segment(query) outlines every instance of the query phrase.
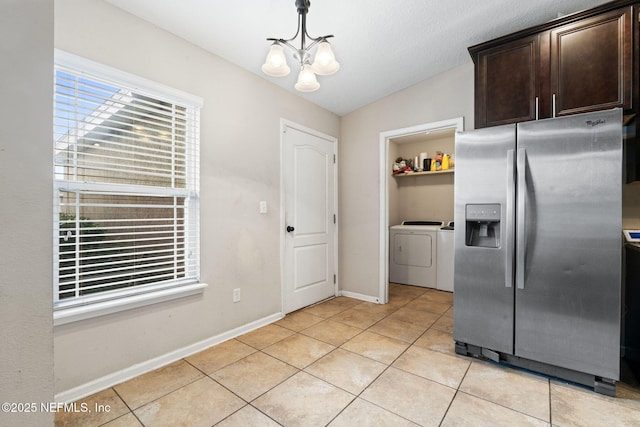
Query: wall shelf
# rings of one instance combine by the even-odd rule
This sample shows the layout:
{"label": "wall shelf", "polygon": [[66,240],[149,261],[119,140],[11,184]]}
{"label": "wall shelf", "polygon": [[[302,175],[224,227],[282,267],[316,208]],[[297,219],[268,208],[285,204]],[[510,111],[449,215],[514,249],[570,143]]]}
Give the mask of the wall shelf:
{"label": "wall shelf", "polygon": [[426,175],[445,174],[454,173],[455,169],[447,169],[449,170],[434,171],[430,171],[403,173],[393,175],[391,176],[398,177],[402,177],[419,176]]}

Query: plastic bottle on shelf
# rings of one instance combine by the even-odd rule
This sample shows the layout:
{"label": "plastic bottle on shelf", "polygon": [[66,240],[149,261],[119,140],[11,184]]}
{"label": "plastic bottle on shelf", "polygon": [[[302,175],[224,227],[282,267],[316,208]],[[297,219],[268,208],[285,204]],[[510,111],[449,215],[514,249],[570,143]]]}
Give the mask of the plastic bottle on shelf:
{"label": "plastic bottle on shelf", "polygon": [[419,158],[418,169],[421,171],[427,170],[424,168],[425,160],[427,157],[427,153],[425,152],[421,152],[419,155]]}
{"label": "plastic bottle on shelf", "polygon": [[450,157],[448,154],[444,154],[443,156],[442,163],[442,170],[448,170],[450,167]]}
{"label": "plastic bottle on shelf", "polygon": [[435,165],[435,169],[432,168],[432,170],[438,171],[442,170],[443,153],[439,151],[437,151],[434,159]]}

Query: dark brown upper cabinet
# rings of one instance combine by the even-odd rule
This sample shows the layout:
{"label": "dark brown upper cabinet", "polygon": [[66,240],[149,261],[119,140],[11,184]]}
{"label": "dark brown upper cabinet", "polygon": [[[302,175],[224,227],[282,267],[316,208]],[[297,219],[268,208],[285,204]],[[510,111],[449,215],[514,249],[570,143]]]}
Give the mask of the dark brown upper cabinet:
{"label": "dark brown upper cabinet", "polygon": [[558,116],[619,107],[626,109],[632,108],[632,14],[631,7],[613,11],[551,30],[550,86],[552,99],[552,115]]}
{"label": "dark brown upper cabinet", "polygon": [[469,48],[470,53],[475,63],[475,127],[479,128],[619,107],[629,110],[634,108],[634,70],[637,76],[637,67],[634,63],[634,9],[633,2],[615,1],[587,11],[581,12],[529,29]]}
{"label": "dark brown upper cabinet", "polygon": [[536,120],[539,109],[539,90],[541,74],[540,65],[540,35],[534,35],[478,52],[476,64],[475,89],[475,119],[476,127],[484,127],[532,120]]}

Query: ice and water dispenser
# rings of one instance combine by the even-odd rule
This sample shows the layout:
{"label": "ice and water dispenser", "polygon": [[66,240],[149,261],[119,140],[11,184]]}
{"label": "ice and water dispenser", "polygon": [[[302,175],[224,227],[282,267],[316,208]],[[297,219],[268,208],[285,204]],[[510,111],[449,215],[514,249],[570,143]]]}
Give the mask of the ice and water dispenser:
{"label": "ice and water dispenser", "polygon": [[500,243],[501,213],[501,204],[470,204],[465,206],[466,241],[466,245],[469,246],[493,248],[498,248]]}

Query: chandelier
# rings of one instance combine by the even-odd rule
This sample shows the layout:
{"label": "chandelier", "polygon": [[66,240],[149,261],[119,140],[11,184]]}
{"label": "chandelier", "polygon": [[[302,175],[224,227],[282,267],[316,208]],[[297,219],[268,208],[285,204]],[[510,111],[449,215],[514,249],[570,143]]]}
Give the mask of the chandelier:
{"label": "chandelier", "polygon": [[[311,37],[308,33],[306,27],[306,18],[310,5],[310,0],[295,0],[298,16],[298,28],[296,34],[289,39],[266,38],[273,42],[264,63],[261,68],[264,73],[270,76],[277,77],[287,76],[291,71],[287,64],[282,45],[286,46],[294,51],[293,57],[300,65],[300,70],[295,88],[302,92],[312,92],[318,89],[320,85],[315,75],[331,75],[338,71],[340,67],[327,40],[334,35],[327,35],[316,38]],[[301,40],[299,49],[290,43],[298,37],[301,34]],[[314,59],[312,64],[310,50],[317,45]],[[312,42],[306,46],[307,39]]]}

